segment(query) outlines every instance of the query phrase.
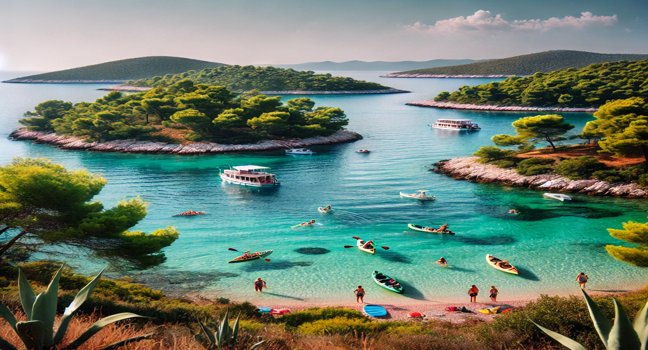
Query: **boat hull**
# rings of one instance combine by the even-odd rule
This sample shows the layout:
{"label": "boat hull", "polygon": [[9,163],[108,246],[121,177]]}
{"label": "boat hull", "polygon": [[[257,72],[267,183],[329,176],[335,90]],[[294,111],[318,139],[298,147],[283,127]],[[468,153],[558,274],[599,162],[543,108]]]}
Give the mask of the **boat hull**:
{"label": "boat hull", "polygon": [[[491,258],[495,258],[491,255],[487,253],[486,258],[487,264],[497,270],[507,273],[511,274],[518,275],[519,273],[518,269],[515,266],[511,265],[512,268],[507,269],[501,267],[497,264],[491,261]],[[502,261],[504,260],[499,260]]]}
{"label": "boat hull", "polygon": [[265,184],[255,183],[233,179],[223,174],[220,174],[220,177],[224,183],[247,187],[260,188],[273,188],[279,186],[279,182]]}
{"label": "boat hull", "polygon": [[[378,274],[382,274],[386,279],[394,279],[377,271],[372,272],[372,278],[376,284],[387,290],[395,293],[402,294],[404,290],[402,286],[402,285],[398,288],[392,286],[386,285],[382,282],[380,280],[377,276]],[[394,278],[395,282],[399,282],[395,280]]]}
{"label": "boat hull", "polygon": [[371,254],[375,254],[375,246],[372,248],[364,248],[363,246],[366,242],[362,240],[358,239],[356,243],[358,249],[363,252]]}
{"label": "boat hull", "polygon": [[567,201],[571,201],[572,199],[570,196],[562,194],[550,193],[544,193],[543,196],[544,198],[549,199],[557,200],[562,202]]}
{"label": "boat hull", "polygon": [[402,198],[413,199],[421,201],[434,201],[436,197],[432,196],[419,197],[415,194],[409,194],[401,192],[400,193],[400,197]]}
{"label": "boat hull", "polygon": [[247,258],[243,258],[243,256],[240,256],[229,261],[229,263],[238,263],[256,260],[258,260],[269,255],[274,251],[271,250],[264,250],[266,251],[261,251],[253,253],[248,257]]}

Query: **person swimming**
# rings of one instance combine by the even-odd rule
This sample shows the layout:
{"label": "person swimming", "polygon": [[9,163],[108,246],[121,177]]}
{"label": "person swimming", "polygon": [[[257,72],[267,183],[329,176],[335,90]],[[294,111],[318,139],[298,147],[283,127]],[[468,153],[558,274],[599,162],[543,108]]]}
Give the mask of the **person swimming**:
{"label": "person swimming", "polygon": [[437,260],[437,264],[441,266],[446,267],[448,266],[447,260],[443,257],[441,257],[441,258]]}
{"label": "person swimming", "polygon": [[312,220],[304,222],[298,225],[301,226],[310,226],[314,224],[315,224],[316,221],[313,218]]}

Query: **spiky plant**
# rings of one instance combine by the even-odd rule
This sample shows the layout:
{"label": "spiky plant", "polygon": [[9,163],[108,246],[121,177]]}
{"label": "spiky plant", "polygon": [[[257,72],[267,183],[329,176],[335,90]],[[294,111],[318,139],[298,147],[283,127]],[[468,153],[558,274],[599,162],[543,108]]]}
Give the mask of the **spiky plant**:
{"label": "spiky plant", "polygon": [[[199,321],[200,326],[204,337],[196,337],[199,341],[207,350],[220,349],[231,349],[235,348],[239,340],[238,333],[239,335],[239,326],[240,312],[235,320],[233,326],[230,326],[228,317],[229,311],[228,309],[221,321],[220,319],[215,332],[207,328],[203,323]],[[250,348],[250,350],[255,349],[264,343],[263,340],[253,344]]]}
{"label": "spiky plant", "polygon": [[[59,348],[67,350],[76,349],[107,325],[122,320],[138,317],[145,317],[132,313],[121,313],[105,317],[96,322],[86,330],[76,339],[65,346],[61,346],[71,320],[74,314],[89,297],[101,277],[103,270],[78,292],[74,299],[65,310],[60,320],[58,327],[54,327],[57,310],[57,302],[60,277],[64,266],[61,266],[52,279],[45,291],[36,295],[21,269],[19,267],[18,284],[20,301],[27,321],[18,321],[11,311],[4,305],[0,303],[0,316],[6,320],[22,341],[27,350],[41,350]],[[4,339],[0,338],[0,349],[17,350],[17,348]],[[119,343],[125,344],[135,340],[139,340],[149,336],[145,335],[127,339]],[[113,348],[119,344],[111,344]]]}
{"label": "spiky plant", "polygon": [[[606,349],[611,350],[648,350],[648,301],[644,306],[637,314],[634,323],[630,321],[628,316],[621,305],[613,297],[613,302],[615,310],[614,324],[605,316],[598,306],[584,290],[582,290],[594,327]],[[571,350],[587,350],[583,345],[568,337],[543,327],[532,321],[541,330],[552,338]]]}

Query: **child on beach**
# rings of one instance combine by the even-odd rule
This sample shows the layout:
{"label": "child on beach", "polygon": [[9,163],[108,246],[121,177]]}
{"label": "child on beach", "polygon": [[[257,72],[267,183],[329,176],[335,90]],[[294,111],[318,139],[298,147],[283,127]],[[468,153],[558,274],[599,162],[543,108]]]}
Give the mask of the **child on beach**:
{"label": "child on beach", "polygon": [[363,289],[361,285],[360,284],[354,292],[356,296],[356,302],[359,303],[364,303],[363,298],[365,294],[365,290]]}
{"label": "child on beach", "polygon": [[577,275],[576,280],[582,289],[585,289],[589,277],[583,272],[581,272]]}
{"label": "child on beach", "polygon": [[263,287],[267,287],[266,283],[260,276],[254,283],[255,291],[260,292],[262,292]]}
{"label": "child on beach", "polygon": [[492,302],[495,303],[497,302],[497,296],[499,291],[498,290],[495,286],[491,286],[491,288],[489,292],[489,296]]}
{"label": "child on beach", "polygon": [[478,296],[479,290],[476,286],[477,285],[472,285],[472,287],[468,290],[468,294],[470,297],[470,302],[472,303],[476,303],[476,297]]}

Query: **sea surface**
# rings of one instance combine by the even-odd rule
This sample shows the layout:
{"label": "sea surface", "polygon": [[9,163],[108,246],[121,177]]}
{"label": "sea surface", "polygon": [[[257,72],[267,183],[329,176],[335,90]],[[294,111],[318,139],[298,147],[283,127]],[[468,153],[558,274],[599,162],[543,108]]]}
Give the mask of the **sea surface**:
{"label": "sea surface", "polygon": [[[576,293],[575,275],[584,270],[590,277],[590,288],[597,290],[626,290],[646,283],[648,271],[615,261],[604,251],[604,245],[617,242],[605,230],[628,220],[646,221],[648,201],[576,196],[574,202],[562,203],[543,199],[540,192],[458,181],[430,172],[430,166],[436,161],[470,154],[483,145],[488,145],[493,134],[512,132],[511,122],[530,113],[474,112],[431,109],[403,105],[408,101],[433,97],[441,91],[492,80],[434,79],[380,79],[381,72],[343,72],[343,74],[413,91],[409,94],[311,97],[320,105],[344,108],[350,120],[348,129],[361,133],[365,139],[349,144],[314,148],[316,156],[287,156],[280,152],[194,156],[93,153],[61,150],[51,146],[8,140],[22,114],[43,100],[91,101],[105,94],[94,85],[0,84],[0,164],[7,164],[15,157],[45,157],[71,168],[84,168],[103,175],[109,182],[97,198],[110,207],[122,199],[140,196],[149,203],[149,214],[135,229],[147,231],[171,225],[180,229],[181,237],[165,251],[167,259],[162,265],[148,270],[112,269],[112,276],[126,276],[181,293],[198,292],[208,296],[251,301],[258,304],[354,302],[353,291],[357,285],[365,286],[368,301],[399,304],[421,301],[464,300],[467,289],[474,283],[484,291],[496,284],[503,300],[521,299],[545,293]],[[260,192],[221,183],[218,170],[244,164],[269,166],[282,183],[278,190]],[[86,252],[56,246],[35,258],[58,257],[81,271],[92,274],[109,263]],[[465,134],[431,129],[429,125],[439,118],[470,118],[481,125],[482,131]],[[375,269],[401,280],[407,292],[399,296],[379,288],[370,277]],[[270,260],[228,265],[228,261],[239,254],[228,250],[273,250]],[[522,271],[519,277],[505,274],[485,265],[486,253],[508,259]],[[427,225],[449,224],[456,236],[439,235],[408,231],[407,223]],[[425,203],[399,198],[399,191],[411,192],[427,188],[438,200]],[[344,246],[356,244],[353,236],[374,240],[380,247],[374,256]],[[587,114],[570,114],[565,117],[579,129],[593,116]],[[258,276],[266,280],[269,288],[263,296],[255,295],[252,283]],[[206,211],[208,215],[189,218],[172,216],[188,209]],[[317,207],[331,203],[334,214],[319,215]],[[311,218],[318,222],[314,227],[290,228]],[[449,261],[450,268],[440,268],[434,263],[441,255]],[[22,75],[4,72],[0,76],[3,80]],[[511,207],[522,211],[517,217],[506,213]],[[370,154],[355,153],[360,147],[372,150]]]}

